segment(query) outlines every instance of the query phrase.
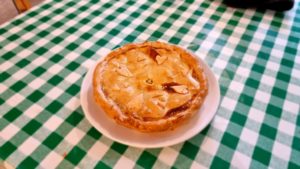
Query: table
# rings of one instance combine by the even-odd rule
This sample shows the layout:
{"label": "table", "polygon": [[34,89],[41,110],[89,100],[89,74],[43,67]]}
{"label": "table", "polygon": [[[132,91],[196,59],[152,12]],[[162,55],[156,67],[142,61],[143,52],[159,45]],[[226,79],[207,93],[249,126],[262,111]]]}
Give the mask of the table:
{"label": "table", "polygon": [[[0,27],[0,61],[1,65],[0,104],[0,156],[3,165],[9,165],[19,168],[169,168],[268,168],[300,168],[300,117],[299,113],[300,93],[300,4],[297,0],[292,11],[281,13],[248,9],[236,9],[225,6],[220,0],[212,1],[199,0],[193,1],[149,0],[129,1],[100,1],[94,0],[88,1],[70,0],[72,1],[47,0],[47,1],[10,21]],[[211,124],[203,131],[188,141],[169,147],[153,149],[139,149],[120,144],[109,139],[93,128],[85,118],[80,104],[79,95],[82,80],[90,66],[111,50],[130,42],[142,42],[148,40],[160,40],[184,46],[198,54],[209,64],[219,81],[222,98],[216,115]]]}

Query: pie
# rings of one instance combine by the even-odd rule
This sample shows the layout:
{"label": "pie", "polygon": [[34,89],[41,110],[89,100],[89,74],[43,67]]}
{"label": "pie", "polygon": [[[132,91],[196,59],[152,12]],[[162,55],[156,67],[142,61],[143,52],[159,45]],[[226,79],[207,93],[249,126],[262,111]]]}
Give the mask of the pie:
{"label": "pie", "polygon": [[101,61],[96,66],[93,76],[93,95],[96,102],[108,116],[115,120],[119,124],[143,132],[155,132],[171,130],[179,126],[185,121],[193,116],[200,108],[207,94],[208,88],[207,79],[201,67],[197,58],[185,50],[177,46],[159,42],[145,42],[136,44],[137,43],[128,44],[111,52]]}

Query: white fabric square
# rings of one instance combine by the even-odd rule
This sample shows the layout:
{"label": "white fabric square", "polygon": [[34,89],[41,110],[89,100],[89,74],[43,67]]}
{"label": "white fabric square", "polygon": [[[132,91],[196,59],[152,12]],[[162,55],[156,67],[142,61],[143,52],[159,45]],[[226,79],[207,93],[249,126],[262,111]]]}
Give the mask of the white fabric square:
{"label": "white fabric square", "polygon": [[280,143],[276,141],[275,140],[273,147],[272,154],[273,154],[278,157],[286,161],[289,161],[291,153],[291,149],[290,147]]}
{"label": "white fabric square", "polygon": [[50,49],[51,52],[53,53],[57,53],[61,52],[64,48],[63,47],[59,45],[56,45],[51,48]]}
{"label": "white fabric square", "polygon": [[294,126],[296,125],[292,123],[282,119],[279,121],[279,123],[278,127],[279,131],[280,131],[287,134],[291,136],[294,136],[296,126]]}
{"label": "white fabric square", "polygon": [[97,160],[101,160],[104,155],[105,155],[109,148],[108,146],[99,141],[97,141],[90,149],[87,154],[93,159],[99,161]]}
{"label": "white fabric square", "polygon": [[28,108],[24,113],[26,116],[32,119],[36,117],[38,114],[44,110],[45,109],[37,104],[34,104]]}
{"label": "white fabric square", "polygon": [[276,72],[279,70],[280,65],[279,64],[272,61],[268,61],[266,66],[267,68]]}
{"label": "white fabric square", "polygon": [[111,43],[115,44],[116,45],[117,45],[122,42],[123,39],[120,38],[116,36],[112,38]]}
{"label": "white fabric square", "polygon": [[[80,18],[84,18],[86,17],[91,13],[88,12],[82,12],[78,15]],[[81,1],[80,0],[80,2],[81,2]]]}
{"label": "white fabric square", "polygon": [[80,31],[85,32],[89,31],[92,27],[89,25],[85,25],[81,27],[80,30]]}
{"label": "white fabric square", "polygon": [[35,36],[35,34],[31,32],[27,32],[27,33],[20,37],[25,40],[26,40],[30,39]]}
{"label": "white fabric square", "polygon": [[194,161],[193,162],[190,168],[191,169],[206,169],[208,168]]}
{"label": "white fabric square", "polygon": [[95,64],[95,61],[91,60],[87,60],[81,64],[83,65],[83,66],[88,69]]}
{"label": "white fabric square", "polygon": [[75,145],[84,137],[85,133],[79,129],[77,128],[75,128],[71,130],[65,138],[66,141],[73,145]]}
{"label": "white fabric square", "polygon": [[1,131],[0,132],[0,138],[4,139],[5,140],[9,140],[19,131],[21,130],[13,124],[11,123]]}
{"label": "white fabric square", "polygon": [[202,150],[208,153],[209,154],[214,156],[217,152],[218,148],[220,144],[219,142],[207,136],[206,136],[203,141],[201,145],[201,150]]}
{"label": "white fabric square", "polygon": [[129,169],[134,167],[135,166],[135,162],[134,162],[130,159],[126,158],[128,157],[122,156],[121,157],[117,162],[114,167],[116,169]]}
{"label": "white fabric square", "polygon": [[255,145],[257,141],[259,135],[257,135],[259,134],[255,132],[246,128],[245,127],[242,131],[240,138],[242,140],[245,142],[250,144],[251,145]]}
{"label": "white fabric square", "polygon": [[56,151],[51,151],[43,160],[40,164],[41,167],[44,168],[51,169],[55,169],[60,163],[63,159],[63,157],[55,152]]}
{"label": "white fabric square", "polygon": [[69,36],[65,39],[69,42],[74,42],[77,38],[78,40],[78,36],[72,35]]}
{"label": "white fabric square", "polygon": [[35,79],[28,84],[32,89],[36,89],[40,88],[44,83],[45,85],[45,81],[44,80],[40,78],[37,78]]}
{"label": "white fabric square", "polygon": [[18,46],[19,46],[17,43],[13,42],[10,43],[4,46],[4,48],[6,51],[10,51],[17,47]]}
{"label": "white fabric square", "polygon": [[15,34],[23,29],[19,28],[21,27],[15,26],[10,29],[9,30],[10,33]]}
{"label": "white fabric square", "polygon": [[65,105],[65,107],[71,110],[74,110],[80,106],[80,100],[77,98],[76,97],[72,97]]}
{"label": "white fabric square", "polygon": [[24,100],[24,96],[21,95],[17,93],[15,94],[7,100],[6,99],[6,103],[12,107],[15,107],[16,106]]}
{"label": "white fabric square", "polygon": [[231,164],[236,167],[238,168],[245,169],[250,167],[251,162],[251,158],[246,155],[241,153],[237,151],[236,150],[232,158]]}
{"label": "white fabric square", "polygon": [[59,88],[55,87],[54,86],[51,90],[46,93],[46,96],[52,99],[52,100],[56,100],[63,92],[64,91]]}
{"label": "white fabric square", "polygon": [[23,49],[22,51],[17,54],[20,58],[25,58],[31,54],[33,53],[33,52],[27,49]]}
{"label": "white fabric square", "polygon": [[47,61],[49,61],[44,57],[37,57],[36,59],[32,61],[33,64],[37,66],[39,66],[46,62]]}
{"label": "white fabric square", "polygon": [[276,79],[273,77],[269,76],[265,74],[263,74],[261,80],[261,82],[269,86],[272,86],[273,87],[275,83]]}
{"label": "white fabric square", "polygon": [[217,58],[214,64],[214,66],[215,66],[223,70],[226,66],[227,64],[227,62],[219,58]]}
{"label": "white fabric square", "polygon": [[22,143],[18,149],[23,153],[26,155],[30,155],[40,144],[40,142],[36,139],[32,137],[30,137]]}
{"label": "white fabric square", "polygon": [[236,72],[237,74],[243,77],[248,77],[250,73],[250,72],[249,68],[242,67],[238,67],[237,71]]}
{"label": "white fabric square", "polygon": [[3,63],[0,65],[0,68],[1,72],[7,71],[7,70],[13,66],[15,65],[13,64],[9,61],[7,61]]}
{"label": "white fabric square", "polygon": [[298,96],[300,96],[300,86],[292,84],[291,82],[288,86],[288,92]]}
{"label": "white fabric square", "polygon": [[224,132],[226,129],[228,125],[229,121],[226,119],[220,116],[216,115],[212,122],[212,126],[217,129]]}
{"label": "white fabric square", "polygon": [[294,77],[300,79],[300,71],[295,69],[293,69],[292,72],[292,77]]}
{"label": "white fabric square", "polygon": [[56,29],[55,30],[51,32],[51,34],[57,36],[63,33],[64,31],[61,29],[58,28]]}
{"label": "white fabric square", "polygon": [[50,28],[50,25],[46,23],[44,23],[40,25],[37,27],[41,30],[44,30],[48,28],[49,26]]}
{"label": "white fabric square", "polygon": [[229,110],[234,110],[237,103],[237,101],[227,97],[224,97],[222,101],[221,106]]}
{"label": "white fabric square", "polygon": [[178,152],[173,149],[169,147],[164,147],[166,148],[163,148],[158,157],[158,159],[165,163],[166,164],[170,166],[172,166],[174,163],[178,155]]}
{"label": "white fabric square", "polygon": [[74,60],[80,56],[79,54],[74,52],[72,52],[68,53],[65,57],[67,57],[65,58],[71,61],[72,61]]}
{"label": "white fabric square", "polygon": [[43,39],[38,40],[35,44],[40,47],[42,46],[46,46],[44,45],[49,42],[49,41],[43,38]]}
{"label": "white fabric square", "polygon": [[[284,102],[283,109],[296,115],[299,113],[299,104],[292,102],[288,100],[285,100]],[[294,91],[295,93],[297,92],[295,91]]]}
{"label": "white fabric square", "polygon": [[8,89],[8,87],[2,83],[0,83],[0,94],[1,94]]}
{"label": "white fabric square", "polygon": [[237,81],[232,81],[230,85],[230,89],[233,91],[240,93],[242,93],[244,86],[243,84]]}
{"label": "white fabric square", "polygon": [[255,108],[251,107],[249,111],[248,117],[253,120],[259,123],[262,123],[263,119],[264,119],[265,113]]}
{"label": "white fabric square", "polygon": [[64,79],[67,81],[71,83],[73,83],[77,81],[81,76],[78,74],[74,72],[72,72]]}
{"label": "white fabric square", "polygon": [[256,58],[255,56],[249,54],[245,54],[243,57],[243,60],[251,64],[253,64],[255,62]]}
{"label": "white fabric square", "polygon": [[105,34],[106,36],[106,33],[102,31],[98,31],[93,35],[97,38],[102,38]]}
{"label": "white fabric square", "polygon": [[268,104],[271,96],[270,94],[260,90],[257,90],[255,97],[255,99],[267,104],[267,102]]}
{"label": "white fabric square", "polygon": [[93,43],[89,41],[87,41],[83,42],[80,46],[83,48],[88,49],[95,43]]}
{"label": "white fabric square", "polygon": [[51,131],[55,131],[60,125],[63,121],[63,120],[55,115],[52,115],[49,120],[45,122],[43,126],[47,128],[47,129]]}
{"label": "white fabric square", "polygon": [[64,68],[58,64],[55,64],[49,68],[48,71],[49,72],[52,74],[56,74],[62,70]]}

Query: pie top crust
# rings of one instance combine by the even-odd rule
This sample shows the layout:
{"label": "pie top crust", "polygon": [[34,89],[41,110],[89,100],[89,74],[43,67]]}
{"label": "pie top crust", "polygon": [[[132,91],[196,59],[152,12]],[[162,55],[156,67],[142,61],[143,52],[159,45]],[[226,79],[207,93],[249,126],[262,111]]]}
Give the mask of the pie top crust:
{"label": "pie top crust", "polygon": [[128,44],[109,53],[96,67],[93,76],[93,92],[96,103],[102,108],[105,113],[115,120],[118,124],[144,132],[152,132],[169,130],[175,128],[181,123],[192,116],[201,106],[208,90],[207,80],[197,58],[181,48],[176,46],[160,42],[146,42],[138,44]]}

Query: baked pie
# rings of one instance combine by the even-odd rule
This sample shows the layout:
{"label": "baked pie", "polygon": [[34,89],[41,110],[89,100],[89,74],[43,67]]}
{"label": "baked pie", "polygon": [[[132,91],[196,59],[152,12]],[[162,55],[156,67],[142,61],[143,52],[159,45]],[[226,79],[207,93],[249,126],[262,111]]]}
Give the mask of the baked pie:
{"label": "baked pie", "polygon": [[197,58],[185,50],[177,46],[159,42],[145,42],[138,44],[128,44],[111,52],[101,61],[96,66],[93,76],[93,94],[96,102],[108,116],[115,120],[118,124],[144,132],[153,132],[170,130],[175,128],[195,114],[201,106],[207,94],[208,88],[207,79],[201,67]]}

